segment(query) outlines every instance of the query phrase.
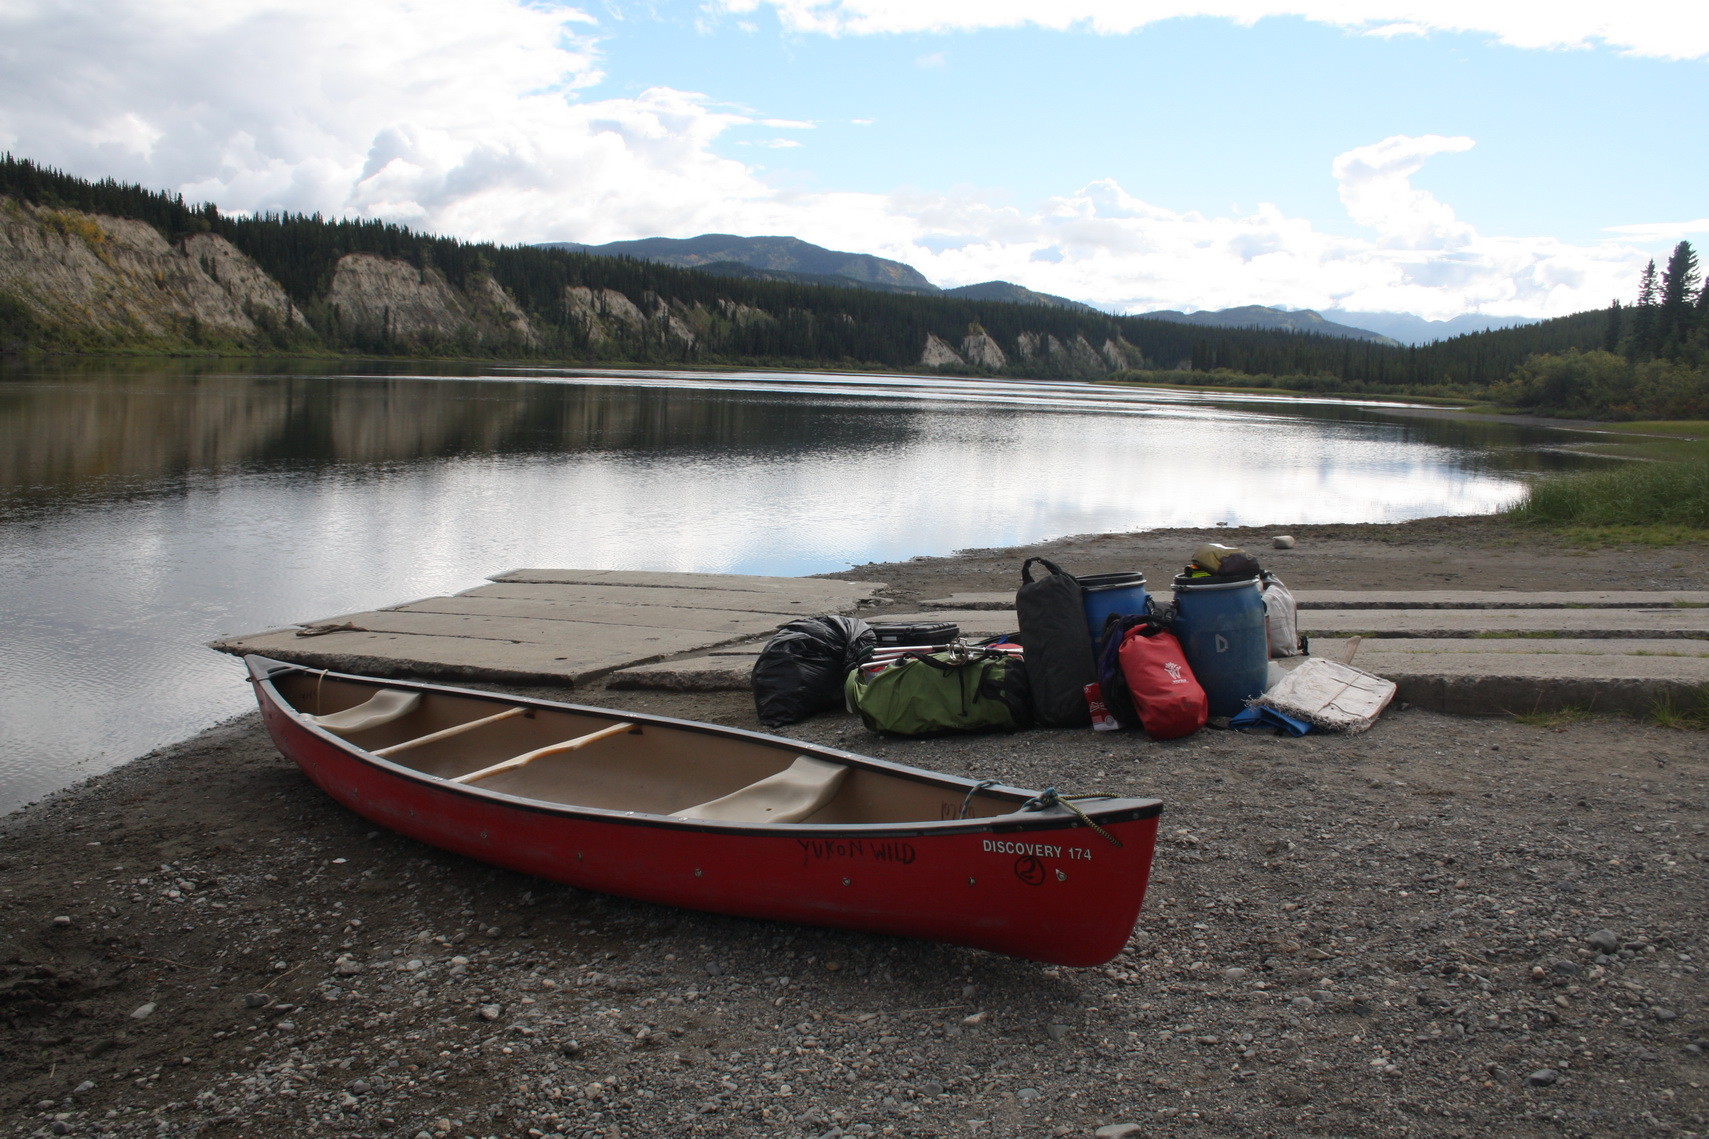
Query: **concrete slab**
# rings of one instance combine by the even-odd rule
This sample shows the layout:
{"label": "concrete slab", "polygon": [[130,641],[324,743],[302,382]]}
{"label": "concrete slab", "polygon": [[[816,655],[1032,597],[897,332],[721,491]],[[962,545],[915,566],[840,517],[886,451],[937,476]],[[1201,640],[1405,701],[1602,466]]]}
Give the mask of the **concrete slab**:
{"label": "concrete slab", "polygon": [[1562,609],[1608,608],[1625,609],[1709,607],[1709,591],[1553,591],[1543,592],[1446,590],[1410,591],[1292,590],[1302,609]]}
{"label": "concrete slab", "polygon": [[[253,653],[314,667],[384,676],[406,676],[513,683],[579,686],[621,667],[706,647],[706,633],[653,629],[638,635],[601,642],[589,637],[564,645],[484,640],[466,637],[384,632],[344,631],[305,637],[288,630],[246,636],[215,643],[214,648],[233,653]],[[590,633],[613,626],[581,626]]]}
{"label": "concrete slab", "polygon": [[1314,610],[1300,613],[1299,630],[1308,637],[1365,635],[1389,638],[1412,637],[1434,638],[1506,636],[1600,638],[1709,638],[1709,609],[1666,609],[1428,610]]}
{"label": "concrete slab", "polygon": [[[1406,591],[1292,590],[1301,609],[1529,609],[1709,607],[1709,591],[1565,591],[1543,592],[1496,591]],[[978,610],[1014,608],[1013,592],[966,592],[920,602],[922,608]],[[1172,590],[1163,589],[1150,593],[1160,606],[1172,601]]]}
{"label": "concrete slab", "polygon": [[[1689,707],[1709,680],[1709,644],[1684,639],[1476,638],[1435,638],[1363,639],[1352,662],[1359,667],[1396,682],[1398,700],[1429,709],[1463,715],[1493,715],[1556,711],[1571,707],[1644,716],[1660,701],[1668,700]],[[1312,641],[1313,654],[1343,660],[1347,641],[1322,637]]]}
{"label": "concrete slab", "polygon": [[631,571],[544,569],[520,569],[490,576],[488,581],[517,584],[560,584],[610,586],[632,589],[655,589],[719,591],[767,596],[794,608],[804,604],[818,604],[821,612],[836,612],[840,606],[852,606],[881,592],[885,587],[883,583],[845,581],[838,579],[773,577],[758,575]]}
{"label": "concrete slab", "polygon": [[657,607],[755,612],[777,615],[780,623],[797,617],[850,612],[875,594],[863,594],[852,599],[845,595],[832,596],[821,590],[809,589],[798,597],[760,592],[687,588],[504,582],[472,588],[455,596],[544,602],[569,608],[585,605],[639,605]]}
{"label": "concrete slab", "polygon": [[751,689],[751,673],[764,644],[755,644],[742,651],[719,651],[706,655],[637,666],[616,671],[605,680],[609,689],[685,691],[742,691]]}
{"label": "concrete slab", "polygon": [[[586,623],[712,631],[745,631],[754,635],[771,631],[789,619],[781,614],[698,608],[600,604],[557,606],[543,612],[539,600],[518,600],[461,595],[427,599],[382,609],[379,613],[435,614],[493,618],[516,618],[548,622],[570,620]],[[314,625],[334,625],[372,614],[357,614],[324,619]]]}
{"label": "concrete slab", "polygon": [[389,610],[355,614],[304,627],[310,635],[320,631],[360,631],[471,638],[485,641],[555,645],[561,650],[587,651],[585,645],[643,643],[651,633],[675,633],[692,648],[702,648],[771,631],[778,619],[756,614],[725,614],[722,619],[687,628],[654,624],[618,624],[572,620],[562,617],[552,619]]}
{"label": "concrete slab", "polygon": [[[1709,642],[1678,638],[1648,639],[1612,638],[1474,638],[1368,638],[1361,641],[1354,663],[1363,666],[1365,660],[1377,656],[1400,659],[1450,655],[1459,656],[1522,655],[1553,657],[1582,657],[1625,656],[1709,660]],[[1311,646],[1314,654],[1340,660],[1349,640],[1325,637],[1312,639]]]}
{"label": "concrete slab", "polygon": [[853,611],[878,596],[880,584],[830,580],[607,571],[525,570],[499,576],[505,580],[449,597],[428,598],[383,609],[318,620],[299,630],[277,630],[226,638],[212,647],[237,654],[253,652],[314,666],[380,674],[578,685],[623,668],[751,640],[798,616]]}

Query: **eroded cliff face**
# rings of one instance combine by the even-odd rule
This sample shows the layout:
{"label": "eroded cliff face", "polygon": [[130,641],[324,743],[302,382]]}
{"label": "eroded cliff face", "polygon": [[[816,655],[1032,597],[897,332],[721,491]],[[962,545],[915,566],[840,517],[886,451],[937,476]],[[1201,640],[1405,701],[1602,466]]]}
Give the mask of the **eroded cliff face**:
{"label": "eroded cliff face", "polygon": [[[608,352],[649,335],[687,350],[715,328],[719,318],[703,304],[686,304],[647,292],[638,305],[616,289],[591,289],[587,286],[571,286],[564,288],[564,313],[594,352]],[[766,312],[745,304],[718,301],[719,315],[733,323],[748,323],[771,318]]]}
{"label": "eroded cliff face", "polygon": [[512,296],[488,275],[473,276],[466,291],[455,289],[436,268],[420,268],[403,261],[366,253],[351,253],[339,259],[325,302],[337,321],[348,328],[405,348],[456,342],[472,347],[509,342],[532,348],[540,339],[529,319]]}
{"label": "eroded cliff face", "polygon": [[221,236],[200,233],[173,245],[149,224],[134,220],[55,209],[0,198],[0,289],[24,308],[38,325],[93,340],[196,341],[210,337],[249,340],[266,330],[304,324],[278,284]]}
{"label": "eroded cliff face", "polygon": [[995,339],[982,328],[974,327],[963,340],[961,351],[962,356],[976,367],[999,372],[1009,364],[1006,355]]}
{"label": "eroded cliff face", "polygon": [[933,369],[949,366],[965,367],[966,361],[948,344],[934,334],[928,334],[920,360],[920,366]]}
{"label": "eroded cliff face", "polygon": [[[749,331],[763,324],[821,321],[846,341],[858,318],[846,312],[770,311],[752,303],[719,298],[693,303],[651,292],[633,296],[613,288],[565,286],[558,311],[530,312],[491,274],[474,273],[460,287],[435,268],[370,253],[347,253],[335,263],[326,294],[294,303],[275,279],[221,235],[201,232],[172,242],[146,222],[44,207],[0,198],[0,342],[22,325],[27,340],[48,347],[142,346],[258,349],[314,347],[386,352],[540,353],[599,360],[738,359],[753,351]],[[1138,363],[1138,350],[1116,338],[1095,349],[1083,336],[1066,343],[1050,334],[1024,331],[998,338],[976,323],[962,336],[927,334],[917,367],[1050,376],[1099,374]]]}

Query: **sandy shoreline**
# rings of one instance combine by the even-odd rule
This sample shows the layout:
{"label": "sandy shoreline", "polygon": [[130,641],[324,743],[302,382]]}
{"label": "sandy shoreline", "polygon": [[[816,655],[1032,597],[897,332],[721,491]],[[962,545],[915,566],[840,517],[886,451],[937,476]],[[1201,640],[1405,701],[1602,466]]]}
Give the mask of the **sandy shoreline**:
{"label": "sandy shoreline", "polygon": [[[1074,731],[912,742],[878,740],[845,715],[822,716],[787,733],[925,766],[1030,785],[1159,795],[1165,802],[1164,839],[1138,937],[1107,969],[1054,969],[961,949],[676,911],[583,893],[475,864],[378,831],[325,799],[274,751],[249,715],[0,819],[0,1135],[788,1135],[1091,1135],[1097,1127],[1133,1123],[1136,1134],[1549,1135],[1709,1134],[1709,1009],[1701,972],[1709,878],[1709,750],[1702,735],[1609,719],[1545,727],[1397,709],[1361,738],[1204,734],[1167,744]],[[1139,568],[1161,583],[1205,537],[1247,545],[1296,588],[1709,589],[1709,549],[1557,551],[1494,518],[1410,523],[1107,535],[851,570],[842,576],[890,581],[901,605],[955,591],[1012,589],[1022,555],[1039,551],[1079,573]],[[746,695],[593,692],[575,699],[754,727]],[[1286,528],[1300,548],[1271,552],[1262,538]]]}

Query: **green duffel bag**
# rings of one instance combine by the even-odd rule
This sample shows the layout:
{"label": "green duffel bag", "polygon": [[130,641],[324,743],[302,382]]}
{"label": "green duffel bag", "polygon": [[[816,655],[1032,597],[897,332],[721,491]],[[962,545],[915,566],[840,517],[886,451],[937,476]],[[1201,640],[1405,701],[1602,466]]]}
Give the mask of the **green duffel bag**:
{"label": "green duffel bag", "polygon": [[871,730],[909,736],[996,730],[1011,731],[1031,726],[1032,715],[1024,665],[1019,658],[997,652],[978,652],[970,655],[944,652],[906,656],[895,664],[873,673],[859,667],[850,673],[844,685],[847,704]]}

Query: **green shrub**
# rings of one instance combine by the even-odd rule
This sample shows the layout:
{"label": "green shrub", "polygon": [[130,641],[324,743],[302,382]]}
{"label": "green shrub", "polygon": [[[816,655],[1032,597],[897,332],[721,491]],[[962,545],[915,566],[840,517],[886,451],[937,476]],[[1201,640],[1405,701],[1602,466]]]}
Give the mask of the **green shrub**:
{"label": "green shrub", "polygon": [[1632,463],[1615,469],[1561,476],[1535,484],[1510,513],[1517,519],[1555,524],[1605,526],[1667,525],[1709,531],[1709,459],[1658,463]]}
{"label": "green shrub", "polygon": [[1487,396],[1497,403],[1544,414],[1611,420],[1648,418],[1670,420],[1709,417],[1709,369],[1681,361],[1657,359],[1635,363],[1613,353],[1597,350],[1583,352],[1571,350],[1561,354],[1533,356],[1502,382],[1492,385]]}

